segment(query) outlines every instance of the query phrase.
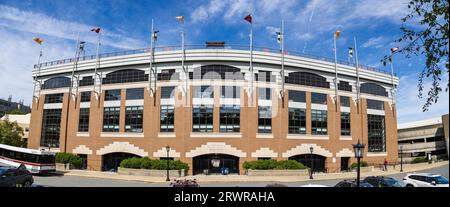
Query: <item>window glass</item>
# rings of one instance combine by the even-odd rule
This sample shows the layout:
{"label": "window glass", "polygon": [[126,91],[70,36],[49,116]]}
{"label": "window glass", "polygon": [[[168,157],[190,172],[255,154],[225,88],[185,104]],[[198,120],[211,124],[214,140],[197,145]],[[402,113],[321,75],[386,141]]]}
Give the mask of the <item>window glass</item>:
{"label": "window glass", "polygon": [[271,100],[271,88],[259,88],[259,99],[262,100]]}
{"label": "window glass", "polygon": [[315,93],[311,93],[311,102],[314,104],[322,104],[326,105],[327,103],[327,94]]}
{"label": "window glass", "polygon": [[383,110],[384,110],[384,102],[382,101],[367,99],[367,109]]}
{"label": "window glass", "polygon": [[164,69],[166,70],[161,70],[161,72],[156,76],[158,76],[158,80],[179,80],[179,76],[175,69]]}
{"label": "window glass", "polygon": [[346,136],[350,136],[351,134],[351,126],[350,117],[350,113],[346,112],[341,112],[341,135]]}
{"label": "window glass", "polygon": [[57,93],[59,94],[46,94],[45,97],[44,103],[63,103],[63,95],[65,94],[61,93]]}
{"label": "window glass", "polygon": [[240,130],[240,106],[238,105],[226,105],[220,107],[220,124],[219,126],[220,132],[239,132]]}
{"label": "window glass", "polygon": [[224,79],[239,80],[243,80],[243,76],[239,68],[234,67],[226,65],[205,65],[207,66],[203,66],[200,68],[195,70],[193,77],[195,79]]}
{"label": "window glass", "polygon": [[272,133],[272,120],[271,107],[269,106],[259,106],[258,109],[258,133]]}
{"label": "window glass", "polygon": [[311,110],[312,131],[312,134],[315,135],[327,135],[327,111],[325,110]]}
{"label": "window glass", "polygon": [[41,134],[40,146],[51,147],[59,147],[60,130],[61,116],[61,109],[44,109],[43,112],[43,116]]}
{"label": "window glass", "polygon": [[174,106],[172,105],[161,105],[160,118],[160,132],[174,132]]}
{"label": "window glass", "polygon": [[299,91],[289,90],[288,95],[289,93],[288,97],[289,95],[289,101],[300,102],[305,103],[306,101],[306,93],[303,91]]}
{"label": "window glass", "polygon": [[94,78],[93,80],[92,76],[86,76],[88,77],[83,77],[79,82],[79,86],[87,86],[94,85]]}
{"label": "window glass", "polygon": [[46,80],[42,86],[42,89],[52,89],[57,88],[70,87],[70,78],[66,77],[56,77]]}
{"label": "window glass", "polygon": [[193,97],[196,98],[213,98],[214,96],[214,88],[211,86],[194,86],[193,89]]}
{"label": "window glass", "polygon": [[240,87],[238,86],[222,86],[221,89],[221,98],[235,98],[239,99],[240,97]]}
{"label": "window glass", "polygon": [[139,82],[148,81],[148,74],[145,74],[145,71],[141,70],[129,69],[124,69],[126,70],[121,70],[112,72],[107,74],[105,78],[103,78],[103,80],[102,84],[127,83],[128,82]]}
{"label": "window glass", "polygon": [[89,128],[89,115],[90,109],[88,108],[80,108],[79,115],[79,120],[78,131],[81,132],[88,132]]}
{"label": "window glass", "polygon": [[344,107],[350,107],[350,98],[346,96],[340,96],[340,105]]}
{"label": "window glass", "polygon": [[81,92],[80,95],[80,102],[90,102],[91,95],[91,91],[84,91],[86,92]]}
{"label": "window glass", "polygon": [[107,90],[105,91],[105,95],[104,100],[107,101],[120,101],[121,99],[121,91],[120,89],[117,89],[113,90]]}
{"label": "window glass", "polygon": [[352,86],[348,83],[350,82],[343,81],[339,81],[338,86],[338,90],[348,91],[351,92],[352,90]]}
{"label": "window glass", "polygon": [[259,70],[258,73],[255,73],[255,80],[259,81],[270,82],[274,82],[275,80],[275,76],[271,74],[273,73],[270,71]]}
{"label": "window glass", "polygon": [[131,89],[126,89],[126,100],[142,100],[144,97],[144,88],[129,88]]}
{"label": "window glass", "polygon": [[293,108],[289,108],[289,120],[288,125],[289,123],[288,129],[289,127],[289,134],[306,134],[306,109]]}
{"label": "window glass", "polygon": [[380,85],[373,83],[362,83],[360,87],[360,91],[361,93],[365,93],[374,95],[385,96],[387,97],[388,95],[385,88]]}
{"label": "window glass", "polygon": [[137,132],[139,133],[143,131],[143,106],[128,106],[126,107],[125,118],[125,131],[128,132]]}
{"label": "window glass", "polygon": [[213,105],[194,105],[193,109],[193,113],[192,117],[193,121],[192,122],[193,132],[212,132],[213,130]]}
{"label": "window glass", "polygon": [[161,98],[173,98],[174,96],[174,91],[175,87],[174,86],[171,86],[167,87],[161,87]]}
{"label": "window glass", "polygon": [[119,132],[119,128],[120,112],[120,107],[106,107],[104,108],[103,119],[103,132]]}
{"label": "window glass", "polygon": [[286,78],[285,76],[285,81],[286,83],[302,85],[309,86],[326,88],[330,88],[330,84],[326,80],[326,78],[316,74],[305,72],[294,72],[289,74]]}
{"label": "window glass", "polygon": [[384,116],[367,114],[369,115],[367,115],[368,122],[367,120],[368,128],[368,151],[371,152],[385,152],[385,118]]}

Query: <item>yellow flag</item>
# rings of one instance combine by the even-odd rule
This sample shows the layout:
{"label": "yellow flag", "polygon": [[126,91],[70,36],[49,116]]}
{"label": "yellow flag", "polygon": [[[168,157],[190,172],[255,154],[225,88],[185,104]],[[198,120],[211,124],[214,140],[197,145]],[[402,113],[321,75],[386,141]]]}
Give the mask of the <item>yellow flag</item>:
{"label": "yellow flag", "polygon": [[336,39],[339,38],[341,32],[338,30],[335,32],[335,35]]}
{"label": "yellow flag", "polygon": [[176,16],[176,20],[177,19],[180,21],[184,21],[184,16]]}
{"label": "yellow flag", "polygon": [[41,45],[44,40],[38,37],[34,37],[33,40],[37,43]]}

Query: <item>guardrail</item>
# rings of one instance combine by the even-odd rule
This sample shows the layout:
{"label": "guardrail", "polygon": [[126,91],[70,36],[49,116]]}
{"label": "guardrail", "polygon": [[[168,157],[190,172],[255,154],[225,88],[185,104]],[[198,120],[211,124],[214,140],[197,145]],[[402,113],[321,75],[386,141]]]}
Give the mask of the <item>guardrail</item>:
{"label": "guardrail", "polygon": [[[147,53],[152,50],[149,48],[145,48],[141,49],[137,49],[122,51],[106,53],[99,54],[100,59],[103,58],[120,56],[138,54]],[[248,51],[250,47],[242,45],[226,45],[223,47],[208,47],[205,45],[189,45],[185,46],[185,50],[204,49],[225,49],[244,50]],[[334,63],[334,58],[332,58],[315,55],[293,51],[285,51],[285,55],[291,55],[318,60]],[[64,59],[47,62],[41,63],[39,67],[44,67],[74,62],[75,58],[68,58]],[[365,70],[377,72],[390,75],[390,71],[381,70],[381,69],[363,65],[359,64],[359,68]],[[156,47],[154,52],[181,50],[181,46],[164,46],[162,47]],[[268,48],[264,47],[253,47],[253,51],[265,52],[272,53],[280,53],[279,49]],[[78,60],[79,61],[91,60],[96,59],[96,55],[86,55],[88,56],[79,57]],[[355,67],[355,64],[347,61],[341,60],[337,60],[338,64],[350,66]],[[33,68],[38,68],[37,63]]]}

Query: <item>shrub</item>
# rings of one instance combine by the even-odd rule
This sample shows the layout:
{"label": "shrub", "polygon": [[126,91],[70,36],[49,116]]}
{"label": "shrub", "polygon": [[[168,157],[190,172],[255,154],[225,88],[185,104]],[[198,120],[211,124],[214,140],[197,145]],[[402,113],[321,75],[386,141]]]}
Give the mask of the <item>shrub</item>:
{"label": "shrub", "polygon": [[[367,162],[365,161],[360,161],[360,167],[368,167],[369,166]],[[351,166],[352,170],[353,169],[357,168],[357,163],[352,163]]]}
{"label": "shrub", "polygon": [[[147,169],[162,170],[166,170],[167,168],[167,160],[153,160],[146,157],[141,158],[133,157],[134,158],[129,158],[124,160],[120,163],[120,167],[126,168],[139,169]],[[187,163],[184,163],[178,160],[174,161],[175,160],[169,160],[169,169],[172,170],[179,170],[184,169],[189,170],[189,167]]]}
{"label": "shrub", "polygon": [[428,161],[426,157],[418,157],[414,158],[411,162],[412,164],[419,163],[427,162]]}
{"label": "shrub", "polygon": [[69,163],[70,164],[75,168],[81,168],[82,164],[82,158],[77,155],[70,153],[58,152],[60,153],[56,153],[55,158],[55,162],[57,163],[61,163],[65,164]]}
{"label": "shrub", "polygon": [[294,160],[283,160],[279,161],[271,159],[269,160],[265,160],[247,161],[243,163],[243,168],[245,169],[260,170],[264,170],[279,169],[277,170],[284,169],[308,169],[303,164],[298,162]]}

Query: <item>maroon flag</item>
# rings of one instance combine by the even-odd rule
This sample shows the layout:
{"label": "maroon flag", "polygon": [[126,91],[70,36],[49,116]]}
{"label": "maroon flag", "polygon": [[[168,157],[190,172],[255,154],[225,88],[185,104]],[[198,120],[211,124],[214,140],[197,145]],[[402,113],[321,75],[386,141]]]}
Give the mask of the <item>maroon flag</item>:
{"label": "maroon flag", "polygon": [[249,22],[250,23],[252,23],[252,17],[250,13],[249,15],[248,15],[243,19]]}
{"label": "maroon flag", "polygon": [[96,28],[91,29],[91,31],[96,32],[98,34],[101,30],[102,29],[98,27]]}

